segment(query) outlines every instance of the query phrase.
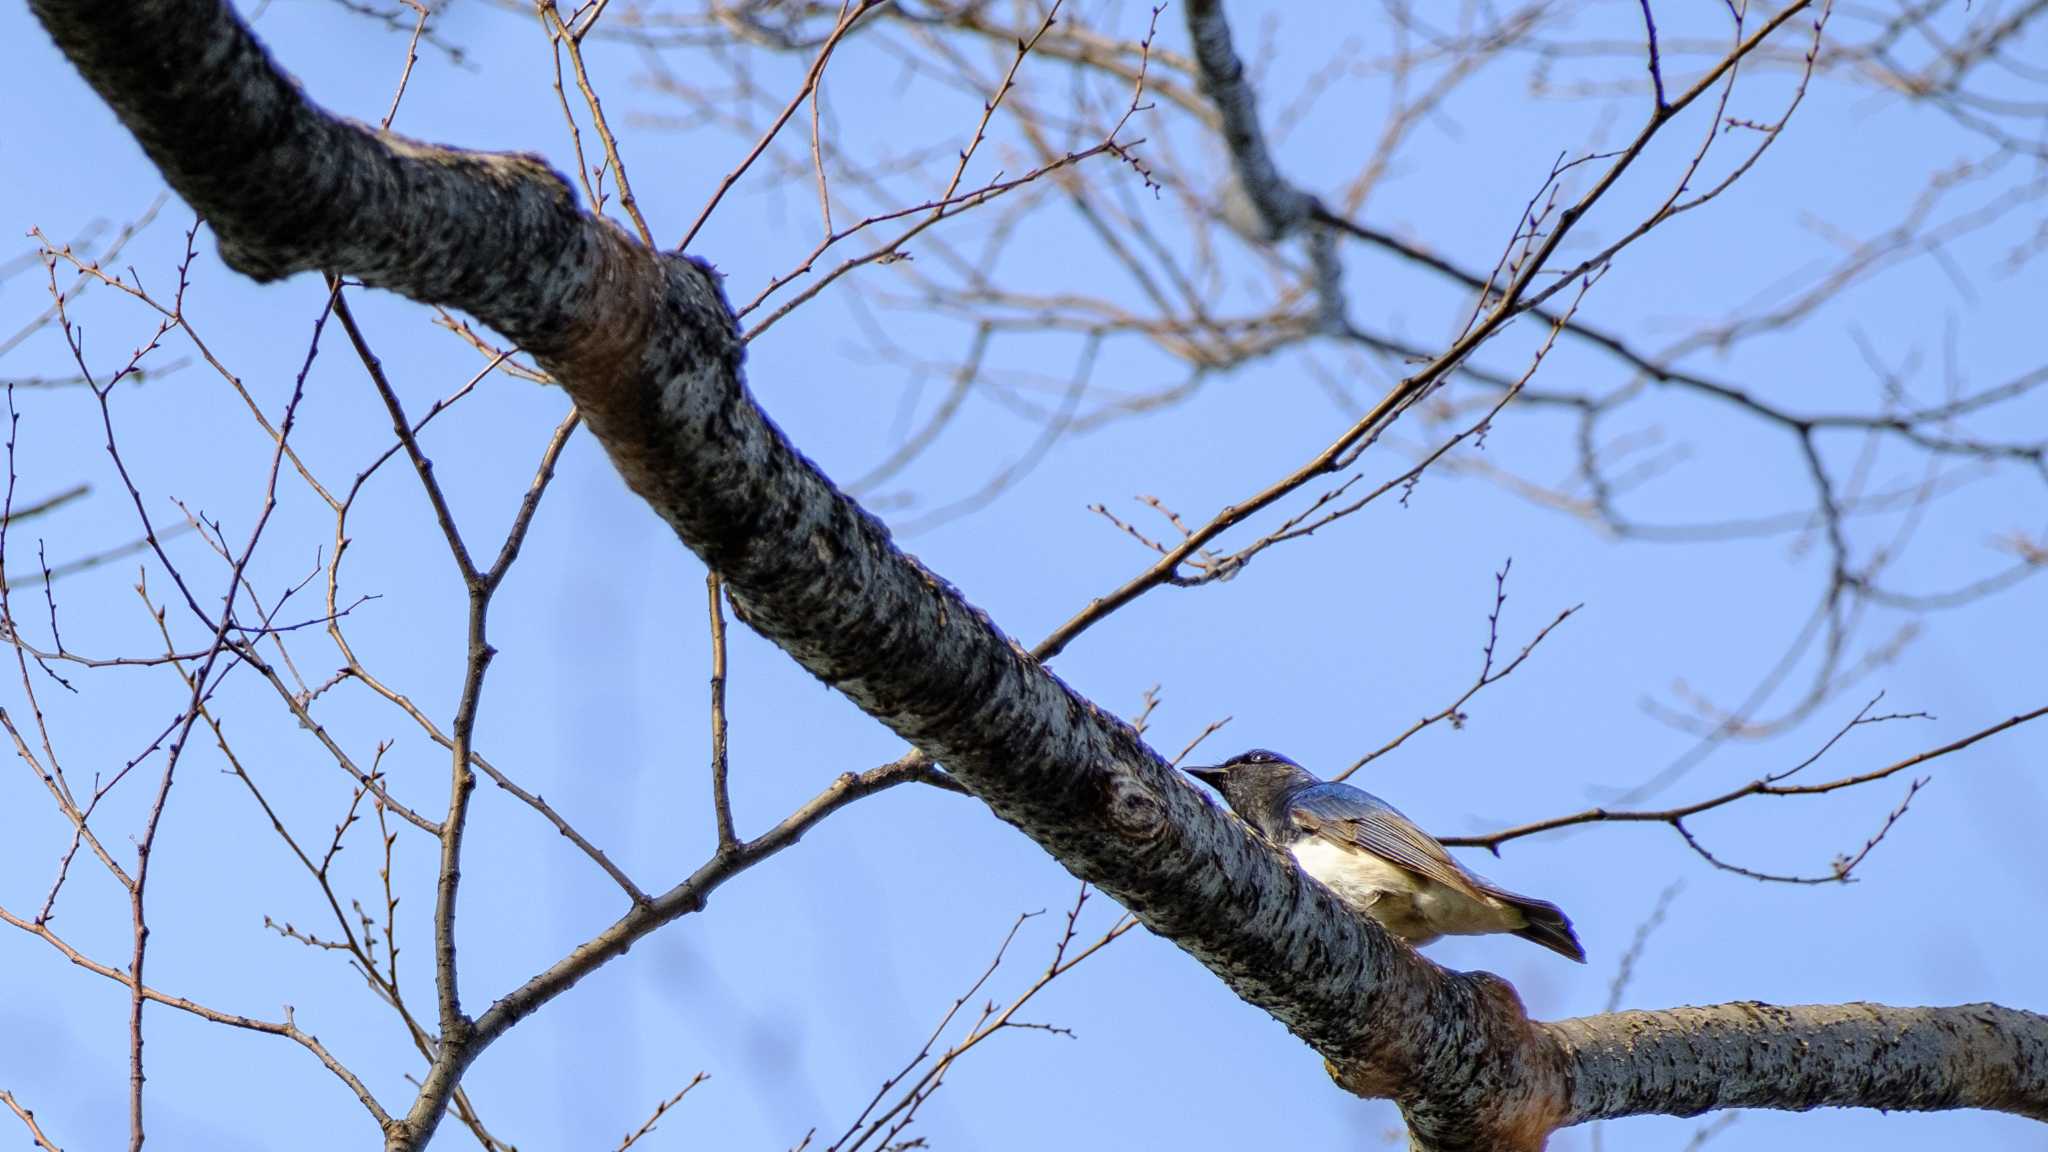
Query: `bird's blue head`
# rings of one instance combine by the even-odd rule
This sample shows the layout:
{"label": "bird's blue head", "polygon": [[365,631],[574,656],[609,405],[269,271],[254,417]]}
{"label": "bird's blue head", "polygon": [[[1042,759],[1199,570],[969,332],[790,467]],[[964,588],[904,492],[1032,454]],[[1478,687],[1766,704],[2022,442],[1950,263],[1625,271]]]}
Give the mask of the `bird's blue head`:
{"label": "bird's blue head", "polygon": [[1258,826],[1262,817],[1300,789],[1318,782],[1317,778],[1286,756],[1264,749],[1253,749],[1234,756],[1220,764],[1185,768],[1187,773],[1217,790],[1233,810]]}

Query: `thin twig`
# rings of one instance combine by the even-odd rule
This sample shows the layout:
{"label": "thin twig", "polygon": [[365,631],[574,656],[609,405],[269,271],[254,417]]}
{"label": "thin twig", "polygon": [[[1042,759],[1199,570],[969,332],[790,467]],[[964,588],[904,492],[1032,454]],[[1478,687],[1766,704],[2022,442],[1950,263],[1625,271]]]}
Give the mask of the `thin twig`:
{"label": "thin twig", "polygon": [[864,16],[888,0],[860,0],[859,4],[849,10],[842,6],[842,12],[834,28],[821,45],[798,91],[787,103],[739,164],[726,173],[677,246],[677,251],[686,251],[726,194],[763,154],[796,111],[817,87],[834,49]]}
{"label": "thin twig", "polygon": [[659,1103],[647,1120],[636,1130],[627,1134],[616,1148],[616,1152],[624,1152],[652,1131],[666,1112],[674,1107],[684,1099],[692,1089],[709,1078],[705,1072],[698,1072],[681,1090]]}
{"label": "thin twig", "polygon": [[[1892,811],[1877,833],[1853,856],[1839,857],[1829,875],[1800,877],[1760,873],[1727,863],[1707,851],[1684,824],[1689,818],[1753,796],[1814,796],[1876,782],[1962,750],[2003,732],[2048,715],[2048,706],[2024,712],[1936,748],[1929,749],[1872,771],[1832,779],[1816,784],[1794,784],[1784,782],[1816,760],[1854,727],[1899,717],[1870,716],[1868,706],[1836,733],[1819,752],[1789,769],[1760,777],[1738,788],[1687,805],[1659,810],[1611,809],[1600,806],[1480,835],[1439,837],[1446,846],[1482,847],[1498,855],[1500,846],[1517,839],[1559,829],[1599,823],[1660,823],[1670,826],[1698,854],[1717,867],[1755,878],[1803,884],[1843,882],[1905,812],[1905,802]],[[1908,803],[1926,780],[1915,780],[1904,798]]]}
{"label": "thin twig", "polygon": [[706,583],[710,628],[711,656],[710,694],[711,774],[718,849],[724,851],[737,845],[728,782],[728,750],[726,710],[726,678],[727,664],[726,627],[723,610],[721,581],[716,572],[707,572]]}
{"label": "thin twig", "polygon": [[19,1103],[10,1091],[0,1089],[0,1102],[4,1102],[17,1116],[27,1128],[36,1147],[43,1152],[62,1152],[61,1148],[48,1138],[41,1129],[32,1111]]}

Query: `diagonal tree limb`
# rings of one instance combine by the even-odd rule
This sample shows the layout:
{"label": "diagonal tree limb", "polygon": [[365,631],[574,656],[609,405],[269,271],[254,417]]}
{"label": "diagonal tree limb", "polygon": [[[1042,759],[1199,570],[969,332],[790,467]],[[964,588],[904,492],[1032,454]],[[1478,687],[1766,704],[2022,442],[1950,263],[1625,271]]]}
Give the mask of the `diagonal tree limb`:
{"label": "diagonal tree limb", "polygon": [[[567,182],[534,158],[439,149],[332,117],[308,103],[218,0],[36,0],[34,12],[179,192],[211,221],[228,264],[261,281],[319,269],[474,314],[525,347],[568,391],[624,478],[723,579],[743,620],[929,756],[1082,879],[1098,885],[1324,1054],[1346,1088],[1399,1101],[1418,1149],[1539,1148],[1555,1127],[1599,1117],[1723,1107],[1997,1108],[2048,1120],[2048,1018],[2005,1009],[1764,1008],[1752,1005],[1604,1016],[1546,1026],[1529,1020],[1511,986],[1491,974],[1446,972],[1352,915],[1177,777],[1129,727],[1066,687],[939,577],[894,547],[886,528],[832,485],[763,414],[743,385],[743,347],[714,270],[690,260],[647,250],[614,225],[579,210]],[[419,1148],[431,1134],[457,1081],[484,1045],[636,939],[630,917],[604,948],[573,956],[450,1032],[410,1114],[385,1126],[387,1148]]]}

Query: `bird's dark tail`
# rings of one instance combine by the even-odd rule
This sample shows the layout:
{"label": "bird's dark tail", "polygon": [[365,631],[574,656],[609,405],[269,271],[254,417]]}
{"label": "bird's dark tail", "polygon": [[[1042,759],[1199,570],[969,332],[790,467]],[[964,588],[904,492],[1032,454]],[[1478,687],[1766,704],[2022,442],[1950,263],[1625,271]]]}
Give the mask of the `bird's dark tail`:
{"label": "bird's dark tail", "polygon": [[1527,919],[1526,926],[1513,932],[1516,936],[1531,941],[1580,963],[1586,963],[1586,953],[1575,935],[1570,921],[1556,905],[1541,900],[1502,893]]}

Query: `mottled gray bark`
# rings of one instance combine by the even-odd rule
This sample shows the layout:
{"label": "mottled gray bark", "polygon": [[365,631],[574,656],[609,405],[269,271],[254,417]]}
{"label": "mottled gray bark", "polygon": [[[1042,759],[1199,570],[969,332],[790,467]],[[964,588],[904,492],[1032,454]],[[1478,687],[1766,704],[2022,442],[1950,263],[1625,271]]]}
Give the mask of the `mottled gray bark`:
{"label": "mottled gray bark", "polygon": [[1725,1108],[1881,1107],[1896,1110],[1991,1109],[2048,1120],[2048,1033],[2040,1016],[1987,1004],[1940,1008],[1904,1008],[1862,1003],[1789,1007],[1750,1002],[1646,1012],[1620,1012],[1546,1025],[1573,1067],[1567,1123],[1648,1113],[1690,1115]]}
{"label": "mottled gray bark", "polygon": [[[218,0],[35,0],[36,14],[181,195],[208,218],[230,265],[262,281],[319,269],[472,313],[528,349],[570,393],[625,479],[725,581],[744,621],[925,753],[1078,876],[1101,887],[1326,1056],[1341,1084],[1401,1103],[1419,1148],[1537,1149],[1555,1127],[1597,1117],[1740,1106],[1990,1107],[2048,1118],[2048,1019],[2008,1010],[1729,1007],[1535,1024],[1499,977],[1444,971],[1353,915],[1181,780],[1130,728],[1066,687],[941,579],[895,547],[885,527],[835,488],[760,411],[742,382],[743,349],[714,272],[690,260],[645,250],[613,225],[579,211],[566,182],[535,159],[433,148],[333,118],[308,103]],[[437,1069],[428,1086],[459,1074],[477,1047],[575,981],[567,970],[450,1031],[464,1058]],[[439,1120],[438,1106],[391,1123],[387,1144],[416,1148]],[[1889,1030],[1883,1074],[1873,1074],[1874,1028]]]}

